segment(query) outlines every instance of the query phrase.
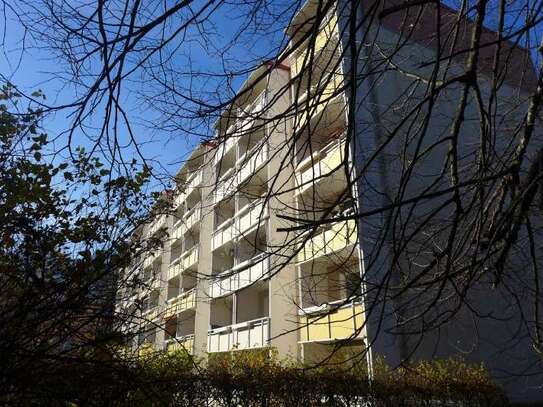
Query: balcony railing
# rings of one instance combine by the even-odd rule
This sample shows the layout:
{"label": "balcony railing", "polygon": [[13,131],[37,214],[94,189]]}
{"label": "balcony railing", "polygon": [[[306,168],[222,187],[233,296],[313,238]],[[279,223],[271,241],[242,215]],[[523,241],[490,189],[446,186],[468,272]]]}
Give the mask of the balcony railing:
{"label": "balcony railing", "polygon": [[259,224],[262,220],[266,219],[268,212],[266,203],[264,199],[260,199],[250,203],[240,210],[231,218],[219,225],[213,235],[213,251],[226,243],[241,236],[249,230]]}
{"label": "balcony railing", "polygon": [[234,124],[226,131],[226,138],[222,141],[221,141],[219,147],[218,145],[217,151],[215,157],[215,164],[219,163],[230,151],[238,142],[238,138],[235,133],[236,133],[236,124]]}
{"label": "balcony railing", "polygon": [[198,245],[196,245],[191,248],[185,251],[181,256],[182,260],[181,261],[183,270],[187,270],[198,262]]}
{"label": "balcony railing", "polygon": [[171,352],[180,350],[184,350],[190,354],[194,354],[194,335],[192,334],[190,335],[185,335],[185,336],[168,339],[165,342],[166,351]]}
{"label": "balcony railing", "polygon": [[194,288],[182,293],[176,297],[173,298],[167,302],[167,306],[164,312],[164,318],[169,318],[178,314],[184,311],[194,308],[196,305],[196,292],[195,288]]}
{"label": "balcony railing", "polygon": [[[357,239],[357,229],[355,220],[349,220],[334,223],[330,229],[324,231],[318,232],[311,238],[306,241],[303,247],[298,254],[297,258],[298,262],[304,262],[310,260],[316,259],[322,256],[328,256],[338,252],[356,243]],[[306,235],[303,235],[302,239],[306,239]]]}
{"label": "balcony railing", "polygon": [[186,184],[185,191],[186,196],[189,196],[201,183],[203,179],[203,172],[201,168],[196,170],[195,170],[187,180]]}
{"label": "balcony railing", "polygon": [[144,260],[143,264],[144,268],[148,268],[149,267],[161,256],[162,252],[163,251],[159,248],[155,249],[154,250],[154,251],[148,253],[147,257]]}
{"label": "balcony railing", "polygon": [[219,225],[213,235],[212,242],[213,250],[217,249],[229,241],[233,240],[235,223],[235,218],[231,218]]}
{"label": "balcony railing", "polygon": [[232,167],[221,176],[217,183],[215,195],[215,204],[219,202],[225,198],[233,194],[237,189],[237,178],[234,176],[236,172],[236,166]]}
{"label": "balcony railing", "polygon": [[[308,41],[303,45],[304,49],[294,55],[294,60],[291,67],[292,76],[298,75],[302,69],[312,63],[315,64],[315,59],[318,59],[322,51],[329,45],[336,47],[337,42],[332,40],[338,38],[337,18],[334,12],[328,15],[324,22],[322,24],[315,40],[314,47],[310,48],[308,46]],[[323,65],[328,65],[331,61],[323,61]],[[335,48],[333,51],[338,52]]]}
{"label": "balcony railing", "polygon": [[201,211],[200,207],[194,207],[183,216],[183,217],[185,228],[184,230],[190,230],[200,219]]}
{"label": "balcony railing", "polygon": [[362,337],[361,329],[364,323],[363,306],[359,303],[352,303],[336,308],[333,306],[343,303],[340,301],[325,306],[308,308],[300,311],[300,342],[328,342],[344,339]]}
{"label": "balcony railing", "polygon": [[246,261],[225,272],[222,273],[215,277],[211,283],[210,288],[210,295],[212,298],[216,298],[227,295],[233,292],[241,289],[259,280],[266,278],[269,272],[269,257],[264,253],[254,258]]}
{"label": "balcony railing", "polygon": [[344,171],[342,165],[344,158],[345,143],[343,138],[339,140],[335,140],[330,143],[321,150],[303,160],[296,168],[296,180],[299,192],[301,193],[316,182],[324,181],[336,182],[338,179],[345,180]]}
{"label": "balcony railing", "polygon": [[180,218],[173,226],[173,238],[174,242],[182,238],[186,230],[186,226],[184,220]]}
{"label": "balcony railing", "polygon": [[258,200],[250,203],[240,210],[236,215],[236,220],[235,237],[241,235],[258,224],[262,220],[268,215],[266,202],[263,198]]}
{"label": "balcony railing", "polygon": [[175,196],[173,201],[174,209],[176,209],[183,204],[186,199],[186,195],[184,191],[179,191]]}
{"label": "balcony railing", "polygon": [[149,230],[150,235],[154,235],[159,229],[165,226],[166,218],[167,217],[163,215],[159,215],[150,225]]}
{"label": "balcony railing", "polygon": [[264,118],[265,114],[264,109],[266,106],[268,100],[267,96],[268,92],[264,89],[251,103],[244,107],[238,109],[238,115],[239,119],[238,124],[240,131],[244,132],[249,130],[253,123],[255,118]]}
{"label": "balcony railing", "polygon": [[182,273],[183,269],[183,266],[181,261],[181,257],[179,257],[169,266],[168,273],[168,280],[169,280],[177,276]]}
{"label": "balcony railing", "polygon": [[270,340],[270,317],[265,317],[224,327],[209,330],[208,335],[208,352],[219,352],[259,348],[269,346]]}
{"label": "balcony railing", "polygon": [[257,170],[268,162],[269,153],[269,149],[268,144],[266,139],[256,145],[239,159],[236,165],[239,169],[237,175],[237,184],[240,184],[251,175],[256,173]]}

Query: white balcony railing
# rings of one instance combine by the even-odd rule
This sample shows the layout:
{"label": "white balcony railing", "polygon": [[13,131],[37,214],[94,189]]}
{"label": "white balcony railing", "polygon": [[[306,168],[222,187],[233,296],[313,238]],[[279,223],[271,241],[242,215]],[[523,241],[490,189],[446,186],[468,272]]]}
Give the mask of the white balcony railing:
{"label": "white balcony railing", "polygon": [[203,179],[203,172],[201,168],[196,170],[195,170],[187,180],[186,184],[185,191],[186,196],[189,196],[201,183]]}
{"label": "white balcony railing", "polygon": [[227,130],[226,134],[226,138],[221,141],[219,147],[218,145],[217,151],[215,157],[215,162],[216,164],[220,162],[232,149],[237,144],[238,138],[235,133],[236,131],[236,125],[234,124]]}
{"label": "white balcony railing", "polygon": [[238,212],[235,216],[236,221],[235,234],[234,238],[242,235],[249,230],[260,223],[264,219],[268,216],[267,207],[264,197],[251,203],[247,205]]}
{"label": "white balcony railing", "polygon": [[151,223],[149,229],[149,235],[151,236],[155,234],[159,229],[165,226],[166,218],[166,216],[162,215],[158,215]]}
{"label": "white balcony railing", "polygon": [[185,226],[185,222],[181,219],[179,219],[172,227],[172,238],[173,242],[175,242],[183,237],[186,228]]}
{"label": "white balcony railing", "polygon": [[232,167],[221,176],[217,183],[215,195],[215,204],[219,202],[225,198],[233,194],[237,189],[237,178],[234,176],[236,172],[236,166]]}
{"label": "white balcony railing", "polygon": [[161,255],[162,251],[160,248],[156,248],[158,249],[154,249],[151,253],[150,251],[147,256],[144,260],[143,265],[144,269],[150,267]]}
{"label": "white balcony railing", "polygon": [[178,191],[175,196],[174,199],[174,209],[176,209],[184,203],[186,199],[187,195],[185,192],[186,191]]}
{"label": "white balcony railing", "polygon": [[235,222],[235,218],[230,218],[217,227],[216,231],[213,233],[212,244],[214,250],[220,247],[229,241],[233,239],[234,234]]}
{"label": "white balcony railing", "polygon": [[267,206],[265,200],[263,198],[250,203],[240,210],[231,218],[219,225],[213,235],[213,250],[215,250],[233,239],[238,238],[267,218],[268,214]]}
{"label": "white balcony railing", "polygon": [[184,226],[185,224],[185,229],[183,230],[190,230],[200,219],[201,211],[200,207],[194,207],[183,216]]}
{"label": "white balcony railing", "polygon": [[269,346],[270,340],[270,317],[265,317],[229,326],[208,330],[208,352],[219,352],[259,348]]}
{"label": "white balcony railing", "polygon": [[238,124],[240,131],[244,132],[248,131],[253,124],[255,119],[264,118],[266,113],[264,110],[266,106],[268,100],[267,95],[267,91],[263,90],[257,97],[254,101],[247,105],[246,107],[238,109],[238,115],[239,119]]}
{"label": "white balcony railing", "polygon": [[194,288],[184,292],[177,296],[167,301],[167,305],[164,314],[164,318],[169,318],[178,314],[184,311],[194,308],[196,305],[196,289]]}
{"label": "white balcony railing", "polygon": [[311,156],[303,160],[296,168],[296,183],[301,193],[316,182],[327,181],[334,183],[341,179],[346,185],[345,178],[345,173],[342,167],[344,159],[345,142],[343,138],[332,141],[322,149]]}
{"label": "white balcony railing", "polygon": [[198,262],[198,245],[196,245],[191,248],[187,250],[181,255],[181,259],[182,265],[183,270],[187,270]]}
{"label": "white balcony railing", "polygon": [[236,165],[239,169],[237,173],[237,181],[236,181],[238,185],[247,179],[250,175],[255,174],[258,169],[268,162],[269,152],[269,148],[266,138],[261,142],[260,142],[245,154],[239,159]]}
{"label": "white balcony railing", "polygon": [[155,305],[151,307],[150,307],[147,309],[142,311],[142,319],[149,320],[147,321],[152,321],[156,319],[158,316],[159,311],[159,307]]}
{"label": "white balcony railing", "polygon": [[270,266],[269,257],[264,253],[254,258],[246,261],[225,272],[218,275],[212,280],[210,287],[210,295],[212,298],[216,298],[227,295],[233,292],[241,289],[260,280],[267,278],[268,276]]}
{"label": "white balcony railing", "polygon": [[[355,220],[342,221],[332,224],[330,228],[319,231],[311,238],[307,239],[305,234],[300,237],[305,242],[304,246],[298,253],[297,259],[300,263],[316,259],[323,256],[329,256],[333,254],[337,255],[346,248],[356,244],[358,236],[356,222]],[[348,252],[348,255],[353,254]]]}
{"label": "white balcony railing", "polygon": [[182,273],[183,269],[182,259],[180,255],[171,263],[168,269],[168,280],[169,280],[177,276]]}
{"label": "white balcony railing", "polygon": [[183,215],[181,219],[178,219],[172,227],[172,236],[173,242],[175,242],[183,237],[183,235],[195,225],[200,219],[201,211],[200,207],[194,207]]}

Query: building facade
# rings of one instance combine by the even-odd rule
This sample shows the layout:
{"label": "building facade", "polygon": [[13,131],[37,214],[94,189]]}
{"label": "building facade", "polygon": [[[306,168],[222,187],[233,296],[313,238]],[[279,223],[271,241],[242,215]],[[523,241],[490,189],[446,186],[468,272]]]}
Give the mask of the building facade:
{"label": "building facade", "polygon": [[[421,77],[431,74],[414,66],[432,53],[428,35],[430,19],[413,32],[410,41],[396,61],[380,55],[400,40],[403,20],[385,19],[379,29],[363,23],[365,10],[374,2],[360,2],[360,9],[351,10],[348,2],[337,2],[331,7],[322,7],[323,2],[309,0],[286,29],[292,44],[279,61],[263,65],[251,74],[238,93],[238,97],[217,122],[215,141],[197,146],[176,176],[177,187],[173,194],[173,213],[158,215],[154,221],[138,230],[144,238],[166,231],[161,247],[125,273],[139,275],[145,284],[134,291],[120,290],[117,312],[138,313],[140,319],[124,329],[141,332],[134,342],[135,347],[151,344],[155,349],[184,349],[200,358],[215,353],[256,349],[275,349],[280,357],[318,363],[337,350],[338,343],[351,355],[359,355],[372,364],[372,353],[382,354],[392,363],[408,357],[411,347],[405,336],[391,334],[398,317],[385,311],[366,316],[368,284],[378,286],[390,261],[386,247],[376,250],[376,243],[383,241],[384,219],[374,216],[358,220],[349,215],[371,211],[387,203],[383,197],[396,187],[402,168],[397,162],[377,162],[365,168],[369,156],[379,148],[384,129],[394,126],[399,116],[389,106],[404,107],[401,96],[417,81],[408,71],[413,68]],[[413,353],[421,357],[445,356],[462,353],[469,341],[458,326],[448,326],[450,339],[422,338]],[[349,36],[358,35],[366,25],[373,45],[353,57]],[[506,99],[523,92],[534,78],[524,77],[517,83],[514,79],[502,89]],[[490,351],[477,346],[467,359],[474,362],[495,360]],[[370,70],[381,63],[393,66],[372,85]],[[453,116],[455,105],[450,103],[437,106],[441,118]],[[360,25],[353,33],[345,16],[359,15]],[[344,85],[354,72],[356,76],[367,78],[355,87]],[[434,124],[436,137],[451,124],[446,120]],[[430,160],[426,171],[439,171],[437,160]],[[518,392],[520,383],[506,383],[510,392]],[[526,52],[510,48],[514,56],[525,57]],[[412,267],[413,259],[398,259],[406,267]],[[491,368],[517,362],[498,360]],[[317,34],[310,34],[316,20],[320,22]],[[400,147],[397,142],[388,144],[384,151]],[[361,179],[356,172],[371,174]],[[411,186],[413,193],[424,184]],[[490,335],[499,327],[489,326]],[[528,391],[525,398],[535,398]]]}

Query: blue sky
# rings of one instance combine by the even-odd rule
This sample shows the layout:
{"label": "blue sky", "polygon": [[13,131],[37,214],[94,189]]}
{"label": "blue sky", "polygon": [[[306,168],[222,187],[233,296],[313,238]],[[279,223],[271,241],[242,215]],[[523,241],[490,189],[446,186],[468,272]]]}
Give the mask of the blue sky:
{"label": "blue sky", "polygon": [[[198,41],[198,31],[189,33],[189,39],[175,53],[174,67],[181,69],[190,61],[191,69],[218,73],[224,70],[238,72],[248,69],[259,61],[274,55],[282,39],[282,35],[289,13],[287,13],[278,21],[261,20],[260,23],[271,23],[264,35],[251,31],[243,9],[235,5],[226,5],[216,12],[206,25],[212,42]],[[33,47],[34,43],[27,41],[27,52],[22,52],[23,30],[14,21],[9,27],[4,53],[0,55],[0,73],[27,93],[40,88],[46,95],[50,104],[62,104],[71,101],[76,93],[76,89],[66,85],[60,80],[51,79],[54,73],[62,72],[63,67],[58,60],[46,50]],[[134,130],[142,142],[142,149],[146,157],[158,160],[167,172],[174,173],[179,166],[180,162],[199,140],[183,131],[184,123],[172,121],[179,128],[164,130],[151,130],[147,124],[157,122],[158,114],[147,106],[139,103],[140,92],[153,92],[152,86],[148,82],[128,84],[125,88],[123,102],[129,113]],[[57,135],[66,129],[71,120],[70,111],[60,111],[46,120],[44,126],[50,135]],[[225,67],[221,63],[223,59],[219,51],[225,47],[236,34],[240,27],[249,29],[228,51]],[[221,88],[218,96],[227,97],[242,83],[246,75],[242,74],[232,78],[232,89]],[[278,0],[272,4],[277,6],[276,10],[262,10],[262,15],[254,17],[259,19],[267,13],[282,9],[295,3],[287,0]],[[218,82],[208,82],[198,79],[195,88],[203,92],[214,89]],[[496,24],[495,17],[491,12],[487,19],[487,24],[490,28]],[[88,140],[79,133],[75,144],[87,144]],[[447,0],[447,4],[453,7],[458,7],[459,0]],[[205,124],[201,124],[198,130],[210,136]],[[100,123],[100,111],[95,116],[96,123]],[[189,82],[192,78],[184,76],[183,81]],[[134,150],[127,150],[127,155],[134,154]]]}
{"label": "blue sky", "polygon": [[[246,70],[259,61],[270,55],[279,42],[283,26],[278,29],[275,36],[259,37],[254,33],[246,37],[228,50],[227,66],[222,65],[222,58],[218,53],[236,34],[238,28],[245,23],[243,10],[231,5],[227,5],[214,14],[207,24],[212,45],[198,41],[198,31],[189,32],[188,38],[175,53],[175,67],[181,70],[190,58],[193,70],[221,73],[225,70],[238,71]],[[0,73],[27,94],[40,88],[47,97],[46,102],[51,105],[60,105],[71,102],[78,90],[58,79],[51,79],[65,68],[61,61],[45,49],[38,47],[43,44],[26,39],[23,53],[23,38],[24,32],[13,16],[8,16],[8,33],[3,52],[0,56]],[[159,117],[158,113],[140,102],[140,94],[155,91],[149,82],[136,83],[131,81],[124,85],[123,104],[131,119],[131,126],[142,142],[141,149],[146,157],[157,160],[169,174],[175,173],[182,161],[200,139],[196,136],[188,135],[182,129],[184,123],[169,123],[181,127],[173,130],[152,130],[149,124],[157,124]],[[48,117],[44,122],[44,127],[51,137],[63,133],[73,120],[72,111],[62,110]],[[197,89],[214,88],[217,84],[201,81],[190,85]],[[239,87],[247,75],[242,74],[232,78],[232,89]],[[77,133],[75,143],[89,147],[90,143],[81,133]],[[94,122],[99,125],[103,110],[97,109]],[[220,94],[223,98],[231,96],[231,89],[222,89]],[[199,132],[211,135],[206,125],[200,125]],[[126,156],[136,155],[134,149],[126,149]],[[180,44],[172,44],[172,49]],[[184,78],[188,83],[192,78]]]}

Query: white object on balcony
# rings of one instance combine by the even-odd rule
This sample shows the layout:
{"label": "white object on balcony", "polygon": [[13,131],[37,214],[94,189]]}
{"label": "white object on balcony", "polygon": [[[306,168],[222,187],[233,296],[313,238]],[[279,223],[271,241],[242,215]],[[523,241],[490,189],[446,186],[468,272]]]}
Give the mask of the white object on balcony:
{"label": "white object on balcony", "polygon": [[208,352],[219,352],[259,348],[269,346],[270,340],[270,317],[261,318],[232,325],[209,330],[208,333]]}
{"label": "white object on balcony", "polygon": [[176,209],[183,204],[183,203],[186,199],[187,194],[183,191],[180,191],[175,195],[174,200],[174,209]]}

